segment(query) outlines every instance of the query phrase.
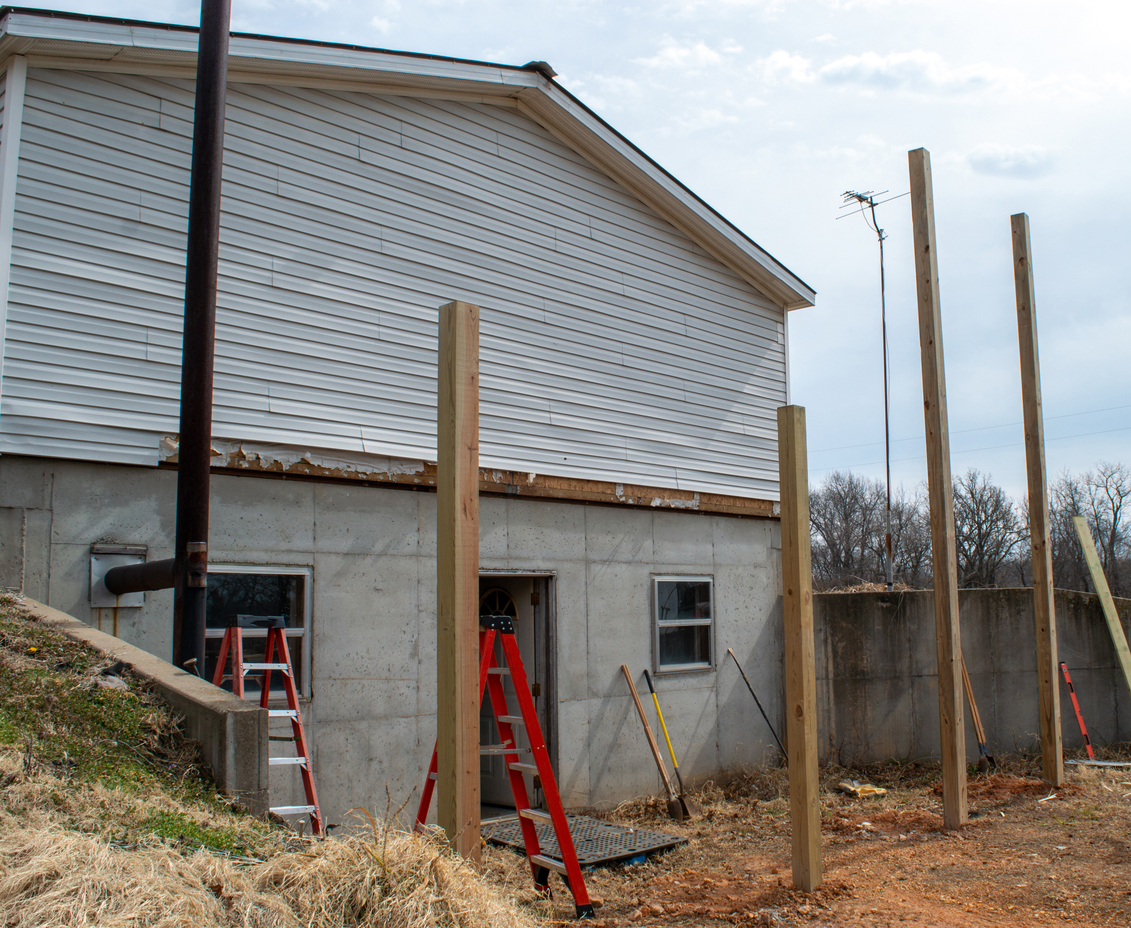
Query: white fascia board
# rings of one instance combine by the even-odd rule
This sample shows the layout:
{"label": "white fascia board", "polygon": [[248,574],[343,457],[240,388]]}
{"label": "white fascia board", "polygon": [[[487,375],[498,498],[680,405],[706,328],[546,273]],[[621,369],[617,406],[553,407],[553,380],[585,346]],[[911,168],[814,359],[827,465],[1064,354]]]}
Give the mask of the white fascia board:
{"label": "white fascia board", "polygon": [[[266,65],[323,68],[342,68],[372,73],[385,79],[400,76],[410,80],[414,77],[496,86],[506,94],[537,85],[540,78],[536,72],[481,63],[298,41],[233,33],[229,42],[229,53],[235,69],[248,70],[256,61]],[[82,46],[105,45],[111,57],[132,58],[131,52],[182,53],[190,64],[196,57],[199,35],[195,28],[104,22],[52,17],[41,14],[14,11],[8,13],[2,29],[8,36],[52,44],[51,53],[60,55],[55,43],[72,42]],[[79,57],[94,57],[87,48],[82,48]]]}
{"label": "white fascia board", "polygon": [[4,100],[3,121],[0,127],[0,395],[3,387],[4,359],[6,348],[6,329],[14,223],[14,208],[18,175],[19,155],[23,118],[23,109],[27,70],[26,58],[16,56],[9,59],[5,72],[0,80],[4,82]]}

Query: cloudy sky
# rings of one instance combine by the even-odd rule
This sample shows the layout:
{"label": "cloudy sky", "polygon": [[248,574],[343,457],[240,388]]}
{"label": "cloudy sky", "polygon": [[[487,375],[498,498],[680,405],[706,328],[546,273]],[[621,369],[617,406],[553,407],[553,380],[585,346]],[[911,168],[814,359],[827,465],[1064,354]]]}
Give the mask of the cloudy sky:
{"label": "cloudy sky", "polygon": [[[978,468],[1020,496],[1025,478],[1009,216],[1027,211],[1032,227],[1049,473],[1086,470],[1100,460],[1131,462],[1131,278],[1127,258],[1131,177],[1125,144],[1131,126],[1130,3],[1109,0],[654,0],[639,3],[589,0],[281,0],[233,0],[233,29],[520,64],[544,58],[560,73],[560,82],[819,291],[816,307],[791,314],[792,400],[808,409],[811,478],[819,480],[836,468],[883,475],[883,406],[877,241],[860,216],[838,218],[844,190],[907,192],[907,150],[925,146],[932,154],[953,470]],[[925,478],[920,368],[908,197],[878,208],[885,231],[892,397],[893,479],[911,489]],[[199,4],[158,0],[71,0],[43,7],[195,25]]]}

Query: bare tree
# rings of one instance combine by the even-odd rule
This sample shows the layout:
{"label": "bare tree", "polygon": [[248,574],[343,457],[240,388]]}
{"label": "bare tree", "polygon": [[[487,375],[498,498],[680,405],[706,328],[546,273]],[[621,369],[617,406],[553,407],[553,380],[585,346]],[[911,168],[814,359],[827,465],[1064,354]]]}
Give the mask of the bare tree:
{"label": "bare tree", "polygon": [[1088,573],[1072,520],[1073,516],[1083,514],[1086,509],[1086,490],[1082,479],[1065,471],[1051,485],[1049,489],[1051,547],[1053,564],[1054,584],[1058,589],[1079,590],[1089,590]]}
{"label": "bare tree", "polygon": [[1087,472],[1083,477],[1085,490],[1086,516],[1095,540],[1106,578],[1114,596],[1123,596],[1129,591],[1124,568],[1129,545],[1128,530],[1128,509],[1131,505],[1131,471],[1125,465],[1100,462],[1094,471]]}
{"label": "bare tree", "polygon": [[976,469],[971,469],[954,483],[953,490],[957,565],[960,587],[994,587],[998,576],[1011,557],[1020,540],[1020,525],[1013,502],[1005,491]]}
{"label": "bare tree", "polygon": [[894,560],[893,571],[895,579],[914,589],[925,589],[933,586],[931,535],[930,531],[929,508],[925,485],[920,485],[913,494],[907,494],[901,486],[893,498],[892,514]]}
{"label": "bare tree", "polygon": [[849,472],[836,471],[829,475],[819,488],[810,490],[810,509],[814,578],[820,589],[876,581],[882,574],[882,560],[876,557],[876,539],[883,534],[884,487],[881,482],[857,476]]}

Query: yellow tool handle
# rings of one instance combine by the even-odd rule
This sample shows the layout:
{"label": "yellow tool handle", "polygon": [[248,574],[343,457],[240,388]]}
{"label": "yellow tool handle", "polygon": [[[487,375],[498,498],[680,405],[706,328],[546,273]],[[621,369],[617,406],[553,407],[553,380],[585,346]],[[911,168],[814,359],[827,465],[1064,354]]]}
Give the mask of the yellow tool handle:
{"label": "yellow tool handle", "polygon": [[657,710],[657,714],[661,725],[673,764],[673,768],[678,769],[678,766],[668,731],[662,715],[656,693],[652,691],[652,697]]}
{"label": "yellow tool handle", "polygon": [[649,672],[645,670],[645,677],[648,684],[665,738],[673,764],[673,768],[678,771],[678,766],[668,731],[662,713],[656,692],[653,685]]}

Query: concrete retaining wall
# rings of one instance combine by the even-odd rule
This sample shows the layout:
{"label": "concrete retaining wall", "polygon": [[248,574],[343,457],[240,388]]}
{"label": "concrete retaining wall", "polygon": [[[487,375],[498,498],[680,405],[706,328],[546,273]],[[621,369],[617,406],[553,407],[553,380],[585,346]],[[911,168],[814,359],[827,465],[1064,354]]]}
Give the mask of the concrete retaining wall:
{"label": "concrete retaining wall", "polygon": [[[842,763],[939,757],[938,707],[933,592],[918,591],[901,593],[828,593],[815,596],[819,741],[822,759]],[[1039,750],[1038,692],[1031,589],[961,590],[959,598],[963,649],[990,751]],[[1059,659],[1068,664],[1091,740],[1097,744],[1131,739],[1131,698],[1121,673],[1097,596],[1060,590],[1056,594]],[[1062,730],[1065,747],[1082,747],[1082,737],[1066,690],[1060,682]],[[1116,600],[1125,630],[1131,629],[1131,600]],[[967,758],[978,759],[978,745],[967,717]]]}
{"label": "concrete retaining wall", "polygon": [[152,682],[174,711],[184,718],[184,734],[201,744],[202,756],[219,788],[257,814],[265,812],[268,804],[268,711],[254,704],[234,696],[120,639],[88,626],[71,616],[33,600],[24,600],[35,616],[73,639],[83,642],[108,657],[128,664],[134,672]]}

